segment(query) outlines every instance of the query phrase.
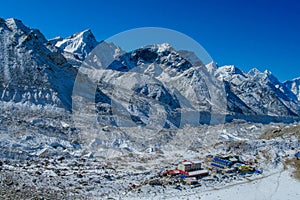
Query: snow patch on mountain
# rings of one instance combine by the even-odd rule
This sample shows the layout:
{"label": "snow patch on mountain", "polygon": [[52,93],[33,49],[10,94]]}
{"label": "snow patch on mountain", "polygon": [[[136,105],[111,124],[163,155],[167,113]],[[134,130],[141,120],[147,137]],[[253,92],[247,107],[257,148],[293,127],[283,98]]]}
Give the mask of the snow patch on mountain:
{"label": "snow patch on mountain", "polygon": [[297,96],[299,102],[300,100],[300,78],[296,78],[290,81],[286,81],[285,80],[284,85],[288,88]]}

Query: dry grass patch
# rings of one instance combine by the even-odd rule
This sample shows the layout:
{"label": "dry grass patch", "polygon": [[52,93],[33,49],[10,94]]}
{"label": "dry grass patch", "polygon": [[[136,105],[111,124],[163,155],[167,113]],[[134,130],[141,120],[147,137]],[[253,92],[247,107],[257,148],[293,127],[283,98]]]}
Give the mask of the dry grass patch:
{"label": "dry grass patch", "polygon": [[300,125],[296,125],[298,126],[291,126],[287,128],[279,128],[268,130],[267,130],[258,138],[261,139],[265,139],[267,140],[279,137],[281,137],[287,134],[291,136],[296,136],[299,140],[300,138]]}
{"label": "dry grass patch", "polygon": [[291,159],[289,159],[285,161],[285,169],[287,169],[287,166],[290,166],[294,168],[293,174],[294,178],[300,181],[300,160],[295,158]]}

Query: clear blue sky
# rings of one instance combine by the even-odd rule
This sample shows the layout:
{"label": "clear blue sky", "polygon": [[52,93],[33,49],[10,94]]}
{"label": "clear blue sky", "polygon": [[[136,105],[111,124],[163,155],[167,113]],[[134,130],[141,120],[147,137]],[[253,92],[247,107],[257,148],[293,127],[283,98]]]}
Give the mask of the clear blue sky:
{"label": "clear blue sky", "polygon": [[233,64],[246,71],[253,67],[263,70],[268,69],[282,81],[300,76],[300,1],[294,0],[210,0],[203,1],[199,0],[144,0],[86,0],[82,1],[56,0],[47,1],[29,0],[24,1],[8,0],[0,2],[0,17],[5,18],[13,17],[20,19],[27,25],[33,28],[38,28],[49,39],[59,35],[65,37],[88,28],[92,30],[98,40],[104,40],[116,34],[129,29],[141,27],[162,27],[172,29],[183,33],[193,38],[202,45],[219,65]]}

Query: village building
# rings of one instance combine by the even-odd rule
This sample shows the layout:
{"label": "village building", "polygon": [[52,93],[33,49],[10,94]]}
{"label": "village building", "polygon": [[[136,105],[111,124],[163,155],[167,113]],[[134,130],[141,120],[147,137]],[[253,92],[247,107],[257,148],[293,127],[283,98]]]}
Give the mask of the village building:
{"label": "village building", "polygon": [[214,157],[211,164],[212,166],[223,169],[230,168],[233,164],[233,162],[229,160],[217,157]]}
{"label": "village building", "polygon": [[177,169],[183,171],[187,172],[192,171],[200,170],[201,168],[201,162],[199,161],[185,161],[187,160],[183,161],[182,163],[179,163]]}

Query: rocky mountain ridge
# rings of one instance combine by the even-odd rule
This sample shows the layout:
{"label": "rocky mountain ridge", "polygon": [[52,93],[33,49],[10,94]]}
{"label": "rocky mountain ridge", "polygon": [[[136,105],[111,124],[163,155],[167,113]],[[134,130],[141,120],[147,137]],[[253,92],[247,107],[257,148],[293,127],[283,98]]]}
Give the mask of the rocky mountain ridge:
{"label": "rocky mountain ridge", "polygon": [[[113,61],[104,67],[100,67],[101,73],[94,96],[98,121],[104,125],[118,125],[117,121],[133,122],[133,126],[137,125],[146,126],[151,124],[155,126],[158,121],[165,120],[161,127],[179,127],[185,124],[195,124],[230,121],[235,118],[240,118],[251,121],[259,121],[263,118],[267,119],[266,122],[287,119],[291,121],[299,119],[300,114],[299,91],[299,83],[298,79],[288,82],[282,83],[269,71],[261,72],[255,69],[246,73],[234,66],[225,66],[217,67],[215,62],[205,66],[192,52],[176,50],[168,44],[155,44],[139,48],[131,52],[125,52],[117,46],[105,42],[99,43],[89,29],[66,38],[58,37],[48,41],[38,30],[27,27],[20,20],[12,19],[0,19],[0,49],[2,53],[0,57],[1,82],[1,101],[32,105],[57,107],[72,111],[72,92],[78,69],[85,62],[91,58],[90,54],[101,44],[105,47],[97,62],[102,62],[104,58]],[[115,112],[116,105],[121,111]],[[124,113],[123,120],[118,114]]]}

